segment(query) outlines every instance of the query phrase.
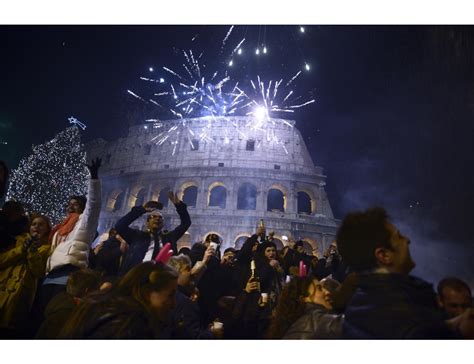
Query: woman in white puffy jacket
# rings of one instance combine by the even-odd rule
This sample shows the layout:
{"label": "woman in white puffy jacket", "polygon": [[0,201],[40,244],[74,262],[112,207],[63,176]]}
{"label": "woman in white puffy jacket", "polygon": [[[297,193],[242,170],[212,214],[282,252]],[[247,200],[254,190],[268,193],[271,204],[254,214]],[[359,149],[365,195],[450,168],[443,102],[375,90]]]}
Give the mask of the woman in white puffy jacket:
{"label": "woman in white puffy jacket", "polygon": [[91,245],[94,239],[98,226],[101,203],[101,185],[97,175],[101,164],[101,159],[98,158],[92,161],[91,165],[87,165],[91,175],[89,182],[87,199],[83,196],[72,196],[69,200],[67,208],[68,215],[65,220],[53,228],[51,235],[51,251],[46,266],[46,276],[38,293],[37,301],[35,304],[35,314],[40,322],[41,321],[44,310],[49,301],[58,293],[65,290],[66,285],[69,274],[77,270],[88,266],[88,258]]}

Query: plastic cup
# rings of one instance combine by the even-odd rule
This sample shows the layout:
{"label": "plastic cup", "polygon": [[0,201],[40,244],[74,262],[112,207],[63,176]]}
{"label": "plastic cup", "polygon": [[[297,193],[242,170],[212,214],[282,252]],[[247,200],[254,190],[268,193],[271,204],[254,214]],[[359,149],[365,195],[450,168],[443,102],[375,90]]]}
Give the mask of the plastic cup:
{"label": "plastic cup", "polygon": [[222,329],[224,325],[223,324],[223,323],[218,321],[214,321],[213,324],[213,328],[218,330]]}
{"label": "plastic cup", "polygon": [[268,293],[261,293],[262,303],[267,303],[268,301]]}

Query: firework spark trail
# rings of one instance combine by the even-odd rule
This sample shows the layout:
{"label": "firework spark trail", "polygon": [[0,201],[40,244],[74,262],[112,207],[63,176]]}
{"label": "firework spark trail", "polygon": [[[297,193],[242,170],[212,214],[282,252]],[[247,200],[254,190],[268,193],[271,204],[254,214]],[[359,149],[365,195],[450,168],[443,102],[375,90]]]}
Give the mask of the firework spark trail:
{"label": "firework spark trail", "polygon": [[272,110],[272,111],[281,112],[294,113],[294,110],[283,109],[275,108],[273,109]]}
{"label": "firework spark trail", "polygon": [[299,105],[293,105],[289,107],[291,108],[299,108],[305,106],[314,102],[315,102],[315,99],[313,99],[311,100]]}
{"label": "firework spark trail", "polygon": [[269,94],[272,83],[272,80],[271,81],[270,79],[269,84],[267,89],[266,98],[269,99]]}
{"label": "firework spark trail", "polygon": [[230,80],[230,77],[227,77],[223,79],[215,86],[217,89],[222,88],[222,87],[226,82]]}
{"label": "firework spark trail", "polygon": [[175,89],[173,85],[171,83],[171,87],[174,99],[177,99],[178,97],[175,91]]}
{"label": "firework spark trail", "polygon": [[192,38],[191,42],[195,42],[193,41],[198,37],[199,33],[197,34]]}
{"label": "firework spark trail", "polygon": [[179,83],[181,86],[187,89],[192,89],[192,87],[187,85],[188,84],[180,83]]}
{"label": "firework spark trail", "polygon": [[286,85],[285,87],[288,87],[301,73],[301,71],[298,71],[290,80]]}
{"label": "firework spark trail", "polygon": [[284,102],[293,94],[293,90],[292,89],[284,99],[283,102]]}
{"label": "firework spark trail", "polygon": [[192,63],[191,63],[189,58],[185,50],[183,50],[183,53],[188,64],[192,65]]}
{"label": "firework spark trail", "polygon": [[234,49],[231,54],[231,56],[240,49],[241,45],[244,43],[245,39],[244,37],[240,42]]}
{"label": "firework spark trail", "polygon": [[183,80],[183,78],[178,74],[170,69],[166,67],[163,67],[164,70]]}
{"label": "firework spark trail", "polygon": [[182,64],[182,65],[188,73],[189,74],[192,79],[193,77],[193,75],[192,74],[185,64]]}
{"label": "firework spark trail", "polygon": [[140,79],[145,81],[152,82],[161,83],[161,81],[160,80],[152,79],[144,77],[140,77]]}
{"label": "firework spark trail", "polygon": [[279,85],[282,83],[283,79],[280,79],[280,81],[276,82],[274,89],[273,99],[275,99],[275,97],[276,97]]}
{"label": "firework spark trail", "polygon": [[162,105],[161,105],[154,100],[153,99],[149,99],[150,102],[160,107],[162,107]]}
{"label": "firework spark trail", "polygon": [[234,25],[232,25],[229,30],[224,39],[223,40],[220,52],[221,55],[222,53],[222,52],[225,46],[225,44],[231,33],[234,27]]}
{"label": "firework spark trail", "polygon": [[193,63],[196,69],[198,76],[201,77],[201,72],[200,70],[198,61],[195,60],[193,55],[192,50],[189,50],[189,55],[190,53],[191,60]]}
{"label": "firework spark trail", "polygon": [[147,101],[138,95],[133,92],[129,90],[127,90],[128,93],[138,99],[146,103],[147,103]]}
{"label": "firework spark trail", "polygon": [[161,93],[155,93],[154,96],[163,96],[171,94],[168,92],[163,92]]}

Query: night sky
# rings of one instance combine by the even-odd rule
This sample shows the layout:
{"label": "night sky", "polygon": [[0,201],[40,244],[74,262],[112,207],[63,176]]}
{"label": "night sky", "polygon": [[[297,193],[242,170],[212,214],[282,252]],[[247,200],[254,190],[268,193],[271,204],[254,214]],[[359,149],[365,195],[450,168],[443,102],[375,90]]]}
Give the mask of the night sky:
{"label": "night sky", "polygon": [[[264,40],[270,50],[266,58],[247,54],[248,59],[234,66],[232,72],[239,72],[242,78],[258,74],[288,79],[308,61],[312,68],[298,79],[298,92],[306,98],[314,97],[316,102],[297,111],[293,116],[316,165],[322,166],[327,176],[327,190],[335,217],[341,219],[350,210],[382,204],[411,238],[415,259],[424,278],[437,279],[441,273],[456,273],[473,283],[473,273],[469,262],[473,257],[471,225],[473,220],[474,187],[474,28],[457,26],[314,26],[305,26],[305,34],[300,34],[298,26],[236,27],[228,42],[234,45],[244,32],[249,44]],[[30,152],[31,144],[43,143],[68,125],[67,117],[74,116],[89,126],[83,134],[85,142],[100,137],[110,140],[125,135],[131,121],[140,122],[154,112],[126,93],[127,89],[145,91],[139,76],[158,76],[149,72],[149,67],[159,70],[163,66],[179,66],[173,47],[188,49],[193,36],[198,35],[194,44],[208,55],[208,67],[224,67],[228,60],[214,56],[230,26],[0,26],[2,50],[0,61],[0,144],[0,157],[13,167]],[[444,267],[434,272],[429,266],[435,261]]]}

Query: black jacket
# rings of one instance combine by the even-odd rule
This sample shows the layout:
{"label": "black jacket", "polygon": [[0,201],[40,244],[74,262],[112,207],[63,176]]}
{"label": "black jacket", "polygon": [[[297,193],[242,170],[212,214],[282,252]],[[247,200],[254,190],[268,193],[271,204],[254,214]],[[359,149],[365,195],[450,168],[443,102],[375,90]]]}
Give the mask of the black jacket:
{"label": "black jacket", "polygon": [[342,337],[342,333],[343,315],[335,315],[328,312],[323,306],[312,303],[305,303],[305,313],[297,319],[284,334],[283,339],[338,339]]}
{"label": "black jacket", "polygon": [[[145,256],[151,241],[151,235],[147,232],[130,228],[129,225],[146,212],[144,206],[132,207],[130,212],[119,220],[115,226],[116,231],[129,243],[129,248],[124,256],[120,270],[120,275],[124,274],[132,268],[142,262]],[[176,206],[176,210],[181,220],[180,225],[166,235],[166,241],[162,241],[163,244],[170,242],[174,253],[177,254],[177,242],[184,234],[191,225],[190,217],[185,204],[181,202]],[[158,253],[160,248],[159,244],[155,244],[153,255],[154,258]],[[155,242],[162,238],[159,236],[154,236]]]}
{"label": "black jacket", "polygon": [[176,295],[176,306],[171,315],[172,319],[171,320],[173,324],[172,335],[172,339],[212,339],[215,337],[209,329],[203,329],[201,326],[201,322],[199,306],[196,303],[192,302],[190,298],[180,291],[180,287],[179,286]]}
{"label": "black jacket", "polygon": [[435,296],[432,285],[416,277],[397,274],[361,274],[357,288],[346,308],[343,328],[344,338],[369,339],[430,339],[453,338],[454,334],[448,329],[437,307]]}

